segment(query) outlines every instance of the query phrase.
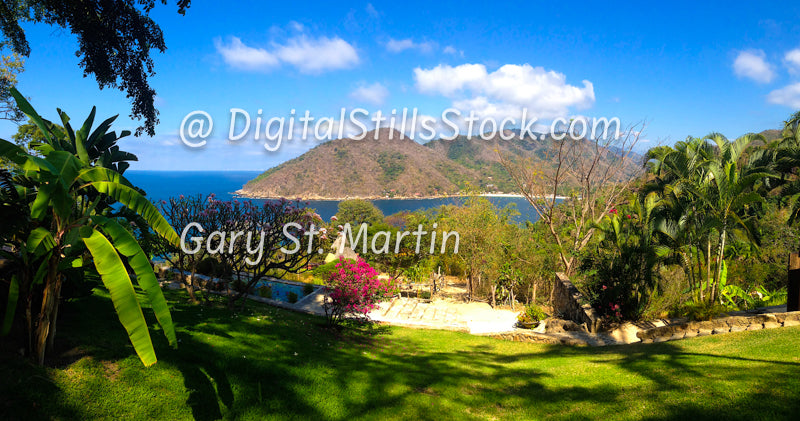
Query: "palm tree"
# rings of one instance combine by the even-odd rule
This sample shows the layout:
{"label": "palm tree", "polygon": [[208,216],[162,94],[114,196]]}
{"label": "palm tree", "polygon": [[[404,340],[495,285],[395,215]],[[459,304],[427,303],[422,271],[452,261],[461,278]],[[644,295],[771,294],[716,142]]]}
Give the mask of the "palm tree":
{"label": "palm tree", "polygon": [[755,164],[753,159],[747,162],[742,158],[743,153],[754,140],[764,140],[761,135],[746,135],[731,142],[719,133],[713,133],[703,138],[691,138],[677,144],[674,149],[659,149],[648,154],[650,171],[655,177],[645,190],[657,192],[661,198],[663,220],[659,225],[659,230],[671,238],[676,251],[684,255],[684,266],[690,275],[691,286],[698,294],[699,301],[715,302],[722,273],[726,245],[731,235],[757,245],[755,218],[751,209],[765,199],[756,190],[760,182],[772,176],[764,167]]}

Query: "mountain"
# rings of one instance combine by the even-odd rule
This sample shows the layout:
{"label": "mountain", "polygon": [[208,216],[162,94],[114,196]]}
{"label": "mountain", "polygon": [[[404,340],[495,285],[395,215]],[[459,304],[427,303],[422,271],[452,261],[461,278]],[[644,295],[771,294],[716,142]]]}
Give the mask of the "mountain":
{"label": "mountain", "polygon": [[473,181],[476,177],[475,171],[464,167],[449,159],[441,153],[414,141],[397,131],[381,128],[376,139],[374,130],[360,140],[350,139],[339,139],[321,144],[302,155],[268,170],[246,184],[239,193],[251,197],[298,197],[308,199],[402,197],[424,197],[453,195],[458,193],[466,181]]}
{"label": "mountain", "polygon": [[549,161],[540,140],[527,138],[520,140],[518,131],[506,131],[501,134],[507,138],[513,136],[510,140],[501,139],[499,132],[487,140],[480,137],[473,137],[459,136],[452,140],[435,139],[427,143],[427,147],[472,171],[475,178],[469,181],[471,185],[489,191],[508,192],[518,190],[512,179],[501,163],[500,156],[515,162],[529,157],[542,165]]}
{"label": "mountain", "polygon": [[[518,131],[504,131],[502,136],[510,139],[502,139],[499,132],[489,139],[459,136],[452,140],[437,139],[422,145],[395,131],[381,128],[376,139],[374,130],[361,139],[339,139],[321,144],[302,155],[268,170],[243,186],[239,193],[249,197],[284,197],[309,199],[378,198],[405,198],[455,195],[464,190],[498,193],[519,191],[501,163],[500,156],[512,162],[524,162],[542,170],[552,169],[554,164],[540,136],[520,138]],[[636,158],[630,161],[631,175],[640,166]],[[613,165],[616,155],[602,165]],[[578,181],[567,179],[564,188]]]}

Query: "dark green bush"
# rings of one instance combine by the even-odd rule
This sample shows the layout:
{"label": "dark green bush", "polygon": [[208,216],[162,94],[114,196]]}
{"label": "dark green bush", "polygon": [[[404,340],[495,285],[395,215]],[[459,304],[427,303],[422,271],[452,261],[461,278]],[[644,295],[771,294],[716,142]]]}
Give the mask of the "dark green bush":
{"label": "dark green bush", "polygon": [[311,294],[314,290],[314,286],[311,284],[304,284],[303,287],[303,296]]}
{"label": "dark green bush", "polygon": [[710,320],[726,313],[729,309],[724,305],[717,303],[709,303],[704,301],[700,302],[688,301],[670,313],[670,316],[675,317],[684,317],[694,321],[701,321]]}
{"label": "dark green bush", "polygon": [[288,291],[287,298],[288,302],[292,304],[296,303],[298,300],[298,295],[295,293],[290,291],[289,293]]}
{"label": "dark green bush", "polygon": [[259,288],[259,294],[260,296],[265,298],[272,299],[272,288],[268,285],[264,285]]}

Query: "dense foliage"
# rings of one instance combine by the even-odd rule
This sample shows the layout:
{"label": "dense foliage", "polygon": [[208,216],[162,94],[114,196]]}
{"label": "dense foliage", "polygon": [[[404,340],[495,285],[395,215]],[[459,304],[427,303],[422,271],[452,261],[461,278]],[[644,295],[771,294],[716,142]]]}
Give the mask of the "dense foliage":
{"label": "dense foliage", "polygon": [[120,150],[116,142],[130,132],[123,132],[121,136],[108,131],[116,117],[109,118],[93,129],[95,114],[94,108],[79,130],[73,130],[68,116],[60,110],[61,127],[43,119],[13,87],[11,92],[20,108],[36,125],[44,140],[32,144],[35,155],[8,141],[0,140],[0,156],[16,165],[14,170],[3,171],[2,213],[11,221],[0,233],[1,255],[12,263],[1,276],[7,287],[6,308],[2,334],[8,334],[17,320],[17,334],[24,337],[25,348],[40,364],[44,363],[45,351],[53,348],[59,307],[63,285],[75,282],[69,275],[75,268],[80,279],[84,268],[94,267],[110,294],[121,323],[125,327],[135,350],[145,365],[155,364],[156,358],[146,321],[129,273],[135,273],[136,283],[143,291],[171,345],[178,346],[172,319],[148,257],[129,230],[129,222],[145,224],[168,243],[178,244],[178,236],[159,212],[122,174],[136,156]]}
{"label": "dense foliage", "polygon": [[355,262],[341,258],[335,265],[336,270],[332,271],[325,286],[325,295],[324,309],[329,324],[335,324],[340,322],[346,317],[368,318],[368,313],[374,309],[380,301],[387,299],[392,295],[392,284],[390,279],[378,277],[378,272],[362,259]]}

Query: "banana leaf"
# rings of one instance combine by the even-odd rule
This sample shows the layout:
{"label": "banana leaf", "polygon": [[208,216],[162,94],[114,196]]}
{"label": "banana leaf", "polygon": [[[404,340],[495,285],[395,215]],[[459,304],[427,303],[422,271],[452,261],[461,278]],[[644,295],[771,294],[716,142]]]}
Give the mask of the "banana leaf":
{"label": "banana leaf", "polygon": [[176,232],[154,205],[136,190],[132,188],[116,182],[106,181],[95,181],[87,183],[84,187],[92,187],[101,193],[105,194],[126,206],[142,217],[155,232],[176,247],[180,245],[180,239]]}
{"label": "banana leaf", "polygon": [[166,301],[149,260],[134,237],[115,220],[100,216],[96,216],[91,219],[102,227],[103,232],[110,236],[111,240],[118,252],[128,258],[128,262],[136,275],[137,282],[147,294],[153,310],[171,346],[177,347],[177,340],[173,322]]}
{"label": "banana leaf", "polygon": [[120,321],[126,330],[133,346],[143,364],[150,367],[157,361],[146,321],[136,296],[133,286],[121,259],[115,248],[103,234],[95,229],[91,229],[91,234],[82,238],[93,257],[95,266],[104,284],[109,291],[116,311]]}

